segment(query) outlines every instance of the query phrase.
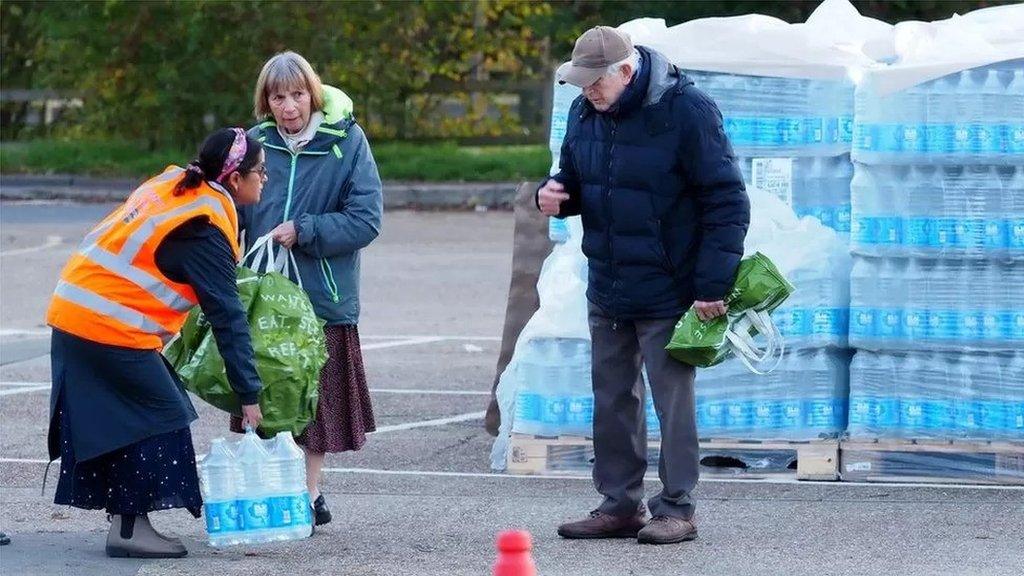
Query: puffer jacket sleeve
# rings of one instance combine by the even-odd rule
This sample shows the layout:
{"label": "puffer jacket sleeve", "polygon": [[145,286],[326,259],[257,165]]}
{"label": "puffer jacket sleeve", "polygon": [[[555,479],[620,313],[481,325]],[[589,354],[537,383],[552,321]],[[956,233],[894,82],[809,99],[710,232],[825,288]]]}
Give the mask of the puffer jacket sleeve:
{"label": "puffer jacket sleeve", "polygon": [[303,213],[294,218],[298,237],[297,248],[315,258],[328,258],[357,251],[369,245],[379,234],[381,229],[383,208],[382,185],[376,164],[364,134],[358,125],[353,124],[349,130],[349,138],[353,140],[354,153],[350,156],[352,165],[351,172],[340,193],[340,201],[336,211],[322,214]]}
{"label": "puffer jacket sleeve", "polygon": [[559,162],[559,172],[552,176],[543,180],[535,193],[535,203],[539,210],[539,191],[548,181],[553,180],[562,184],[570,198],[561,204],[561,210],[557,217],[562,218],[579,215],[581,211],[581,185],[579,175],[576,170],[573,155],[574,132],[578,129],[579,116],[583,105],[581,96],[571,105],[568,115],[566,133],[560,149]]}
{"label": "puffer jacket sleeve", "polygon": [[716,301],[724,299],[732,286],[739,263],[744,251],[744,241],[750,219],[750,206],[742,176],[729,140],[724,131],[721,113],[715,103],[705,94],[690,86],[679,96],[680,114],[684,123],[682,144],[679,151],[689,187],[698,207],[700,242],[694,277],[695,299],[703,301]]}

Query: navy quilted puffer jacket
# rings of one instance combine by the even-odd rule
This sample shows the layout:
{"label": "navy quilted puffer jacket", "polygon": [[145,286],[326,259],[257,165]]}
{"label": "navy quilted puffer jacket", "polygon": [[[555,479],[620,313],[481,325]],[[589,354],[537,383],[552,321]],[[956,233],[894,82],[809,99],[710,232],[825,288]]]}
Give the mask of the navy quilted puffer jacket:
{"label": "navy quilted puffer jacket", "polygon": [[581,215],[584,231],[582,247],[589,263],[588,299],[613,318],[627,319],[680,317],[696,300],[711,301],[722,300],[733,284],[749,222],[750,208],[742,176],[723,126],[721,114],[714,102],[660,53],[638,46],[642,60],[639,71],[614,108],[599,114],[582,95],[572,104],[561,152],[559,173],[552,177],[563,184],[571,198],[563,203],[559,217]]}

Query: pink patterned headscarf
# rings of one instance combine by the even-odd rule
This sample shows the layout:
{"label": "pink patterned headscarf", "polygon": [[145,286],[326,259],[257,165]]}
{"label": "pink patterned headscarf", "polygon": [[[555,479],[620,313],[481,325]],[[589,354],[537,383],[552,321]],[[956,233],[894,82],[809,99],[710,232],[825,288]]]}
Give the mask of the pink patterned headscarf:
{"label": "pink patterned headscarf", "polygon": [[244,159],[247,152],[247,143],[245,131],[241,128],[231,128],[235,133],[235,137],[230,149],[224,162],[223,168],[216,180],[219,183],[223,184],[223,179],[238,168]]}

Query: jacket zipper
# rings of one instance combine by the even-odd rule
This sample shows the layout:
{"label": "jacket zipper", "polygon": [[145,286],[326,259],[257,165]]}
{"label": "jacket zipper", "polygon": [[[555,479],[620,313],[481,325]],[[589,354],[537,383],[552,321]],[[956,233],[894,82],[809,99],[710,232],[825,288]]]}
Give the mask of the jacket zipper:
{"label": "jacket zipper", "polygon": [[[291,161],[289,178],[286,201],[282,222],[287,222],[290,215],[294,186],[294,181],[297,165],[298,156],[302,154],[311,155],[326,155],[327,152],[318,153],[310,152],[304,152],[294,153],[290,150],[272,145],[264,144],[266,146],[286,152],[290,155]],[[338,303],[340,299],[339,294],[339,290],[333,276],[333,271],[325,258],[320,258],[321,279],[331,298],[333,303]]]}

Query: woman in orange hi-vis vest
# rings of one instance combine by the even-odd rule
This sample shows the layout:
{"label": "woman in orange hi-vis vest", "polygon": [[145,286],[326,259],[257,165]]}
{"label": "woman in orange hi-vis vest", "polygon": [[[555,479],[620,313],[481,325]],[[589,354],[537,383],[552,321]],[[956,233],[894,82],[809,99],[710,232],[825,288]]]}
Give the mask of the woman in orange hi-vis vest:
{"label": "woman in orange hi-vis vest", "polygon": [[112,519],[105,550],[110,557],[178,558],[188,553],[180,541],[157,532],[148,521],[148,512],[183,507],[199,518],[202,503],[189,425],[197,416],[183,386],[160,352],[165,344],[181,328],[191,307],[200,305],[210,323],[231,384],[241,398],[245,423],[256,428],[262,419],[258,403],[261,383],[255,369],[249,330],[235,282],[235,269],[240,257],[236,205],[258,203],[266,177],[262,145],[238,127],[218,130],[205,139],[197,157],[184,168],[171,166],[136,189],[124,203],[97,225],[85,238],[62,272],[46,315],[53,330],[51,349],[53,379],[48,443],[50,459],[62,458],[55,503],[87,509],[105,509]]}

